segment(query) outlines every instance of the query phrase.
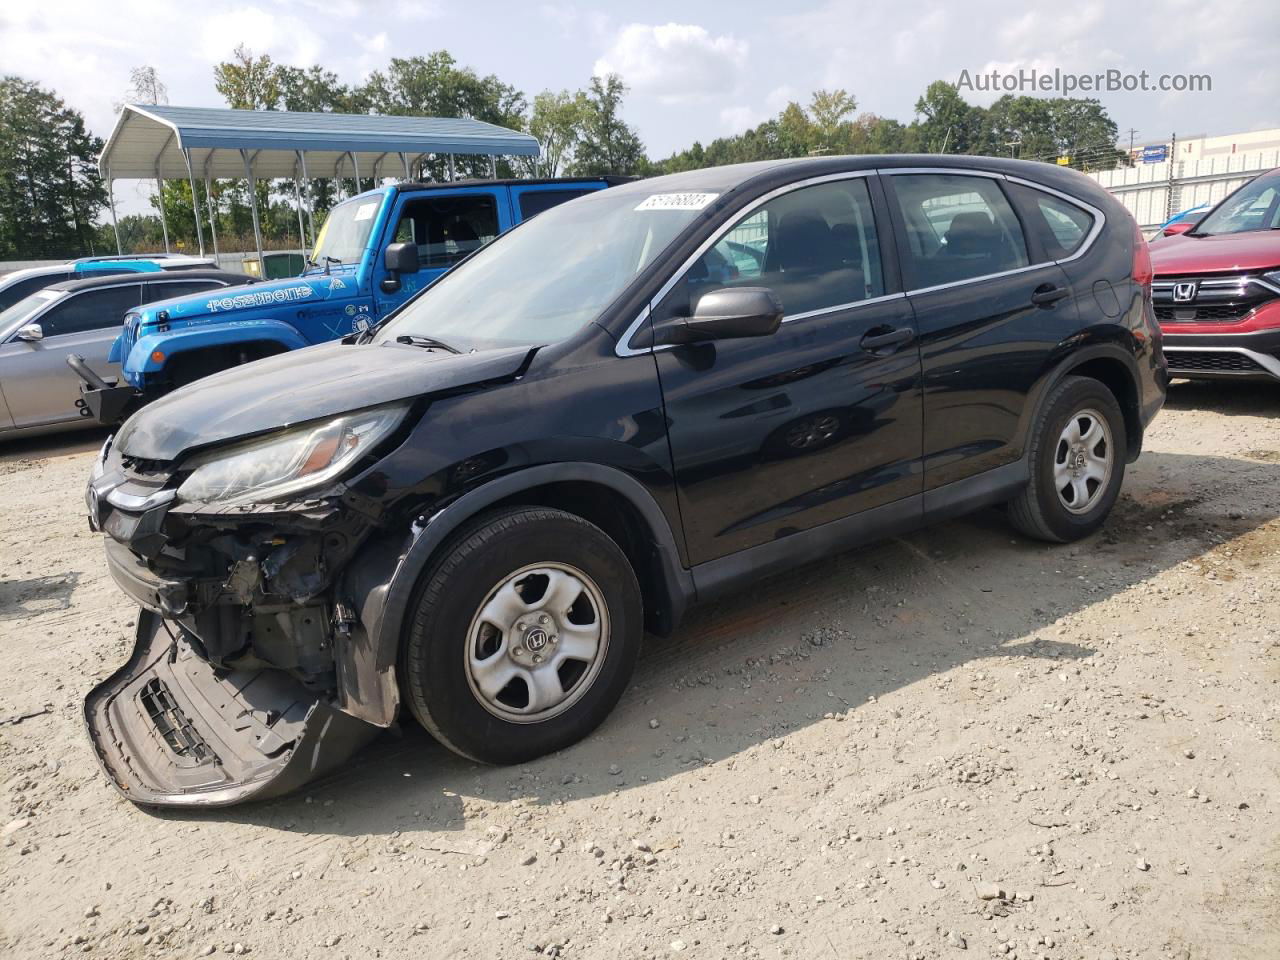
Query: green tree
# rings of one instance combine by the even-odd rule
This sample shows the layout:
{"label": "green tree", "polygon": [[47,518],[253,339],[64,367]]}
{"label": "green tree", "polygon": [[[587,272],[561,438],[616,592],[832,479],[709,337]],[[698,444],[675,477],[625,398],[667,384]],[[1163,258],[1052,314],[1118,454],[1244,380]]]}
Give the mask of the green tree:
{"label": "green tree", "polygon": [[588,91],[579,94],[578,101],[581,112],[581,123],[572,170],[577,175],[619,174],[624,175],[646,173],[649,165],[642,142],[635,130],[622,120],[620,114],[622,99],[626,90],[621,78],[614,74],[603,77],[593,77]]}
{"label": "green tree", "polygon": [[281,94],[279,74],[269,55],[264,54],[256,56],[245,44],[239,44],[233,52],[232,59],[218,64],[214,68],[215,88],[231,108],[247,110],[273,110],[280,108]]}
{"label": "green tree", "polygon": [[534,99],[526,131],[539,140],[542,150],[541,158],[530,158],[524,167],[531,174],[551,177],[558,176],[573,162],[575,147],[582,134],[583,114],[581,95],[564,90],[557,93],[548,90],[537,95]]}
{"label": "green tree", "polygon": [[95,251],[97,236],[93,223],[108,200],[105,185],[98,174],[96,164],[103,145],[102,140],[88,133],[80,113],[67,107],[54,93],[16,76],[0,76],[0,259],[52,258],[83,255]]}
{"label": "green tree", "polygon": [[857,108],[857,100],[842,88],[832,91],[822,90],[814,91],[808,112],[812,119],[816,141],[811,149],[836,154],[846,152],[851,141],[853,125],[849,118]]}
{"label": "green tree", "polygon": [[919,118],[915,125],[921,145],[927,152],[959,154],[989,152],[984,120],[984,112],[966,102],[953,84],[940,80],[930,84],[915,105],[915,111]]}

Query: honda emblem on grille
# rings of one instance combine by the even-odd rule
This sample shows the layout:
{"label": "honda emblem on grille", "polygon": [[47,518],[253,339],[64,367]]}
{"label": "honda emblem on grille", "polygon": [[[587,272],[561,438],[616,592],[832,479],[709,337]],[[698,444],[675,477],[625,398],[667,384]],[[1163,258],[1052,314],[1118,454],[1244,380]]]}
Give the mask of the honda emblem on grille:
{"label": "honda emblem on grille", "polygon": [[1196,296],[1198,283],[1194,281],[1189,281],[1185,282],[1178,282],[1173,285],[1173,301],[1176,303],[1187,303],[1193,301]]}

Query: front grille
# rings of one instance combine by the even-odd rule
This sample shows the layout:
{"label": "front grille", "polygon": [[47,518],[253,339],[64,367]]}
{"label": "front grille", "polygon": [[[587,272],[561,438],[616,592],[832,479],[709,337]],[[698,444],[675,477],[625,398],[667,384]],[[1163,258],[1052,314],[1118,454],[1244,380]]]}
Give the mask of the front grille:
{"label": "front grille", "polygon": [[1171,372],[1183,371],[1206,372],[1265,372],[1264,368],[1250,357],[1244,354],[1232,352],[1178,350],[1165,352]]}
{"label": "front grille", "polygon": [[1154,307],[1158,321],[1173,322],[1233,322],[1241,319],[1256,308],[1256,304],[1248,303],[1239,303],[1235,304],[1213,305],[1186,307],[1177,307],[1158,304]]}
{"label": "front grille", "polygon": [[128,313],[125,319],[122,332],[122,347],[120,361],[123,365],[129,353],[137,340],[141,319],[140,315],[136,313]]}
{"label": "front grille", "polygon": [[1152,293],[1156,317],[1160,322],[1208,322],[1231,323],[1241,320],[1262,305],[1280,298],[1280,290],[1264,278],[1248,275],[1224,276],[1223,275],[1160,277],[1153,282]]}
{"label": "front grille", "polygon": [[176,756],[202,763],[210,759],[217,761],[216,755],[198,731],[193,726],[182,709],[173,698],[164,682],[158,678],[152,678],[144,686],[138,696],[142,705],[161,737]]}

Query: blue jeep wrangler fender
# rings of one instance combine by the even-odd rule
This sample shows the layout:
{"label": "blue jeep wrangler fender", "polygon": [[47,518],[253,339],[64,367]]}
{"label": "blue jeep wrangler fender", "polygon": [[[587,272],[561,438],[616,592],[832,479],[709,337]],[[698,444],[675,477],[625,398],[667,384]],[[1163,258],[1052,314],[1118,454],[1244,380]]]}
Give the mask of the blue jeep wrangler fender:
{"label": "blue jeep wrangler fender", "polygon": [[218,350],[241,347],[248,348],[268,347],[267,352],[281,352],[308,346],[307,342],[294,327],[281,321],[263,318],[251,320],[237,320],[219,324],[145,335],[139,338],[130,351],[126,364],[129,369],[140,373],[149,381],[155,381],[176,359],[188,357],[199,351]]}

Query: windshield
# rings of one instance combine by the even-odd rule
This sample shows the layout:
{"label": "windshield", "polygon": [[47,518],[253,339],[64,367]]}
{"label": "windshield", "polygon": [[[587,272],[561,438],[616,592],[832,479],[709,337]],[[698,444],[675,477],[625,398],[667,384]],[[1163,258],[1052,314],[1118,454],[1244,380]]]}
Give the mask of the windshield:
{"label": "windshield", "polygon": [[436,338],[462,350],[561,341],[591,321],[698,215],[715,194],[676,193],[647,195],[632,189],[604,189],[545,211],[476,253],[405,308],[376,338],[381,341],[409,335]]}
{"label": "windshield", "polygon": [[1190,232],[1194,235],[1218,235],[1280,228],[1280,176],[1268,176],[1256,179],[1234,193]]}
{"label": "windshield", "polygon": [[49,302],[61,296],[62,291],[48,290],[41,290],[20,300],[0,313],[0,333],[6,332],[12,327],[22,325],[28,317],[32,315]]}
{"label": "windshield", "polygon": [[311,259],[313,263],[323,267],[328,257],[330,261],[348,264],[357,263],[362,259],[376,215],[384,200],[384,194],[354,198],[333,208],[321,227]]}

